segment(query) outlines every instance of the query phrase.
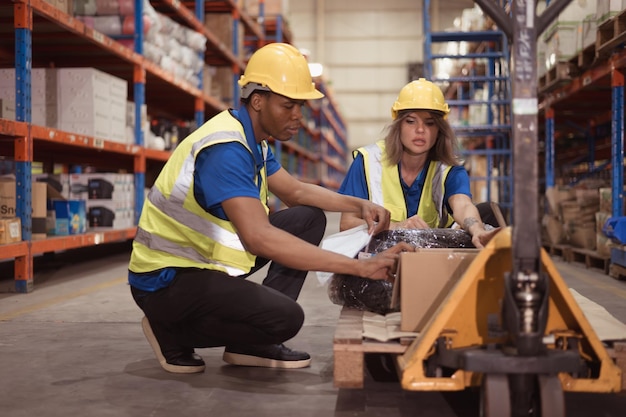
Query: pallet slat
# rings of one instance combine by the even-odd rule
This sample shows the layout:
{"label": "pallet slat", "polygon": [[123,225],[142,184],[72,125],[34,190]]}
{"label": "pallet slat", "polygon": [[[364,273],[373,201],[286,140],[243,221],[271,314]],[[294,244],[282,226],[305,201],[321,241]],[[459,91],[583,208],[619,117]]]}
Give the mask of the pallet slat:
{"label": "pallet slat", "polygon": [[586,268],[596,268],[602,270],[605,274],[609,274],[610,256],[602,255],[594,251],[586,249],[578,248],[571,248],[569,256],[571,257],[569,262],[578,262],[584,264]]}
{"label": "pallet slat", "polygon": [[626,40],[626,10],[603,23],[598,27],[596,37],[596,49],[598,57],[606,57],[610,55],[614,48],[618,46]]}
{"label": "pallet slat", "polygon": [[407,338],[403,338],[398,341],[380,342],[363,338],[363,312],[344,306],[341,311],[335,332],[333,349],[334,355],[334,385],[338,388],[362,388],[364,384],[364,354],[369,353],[381,353],[401,354],[405,352],[411,341]]}

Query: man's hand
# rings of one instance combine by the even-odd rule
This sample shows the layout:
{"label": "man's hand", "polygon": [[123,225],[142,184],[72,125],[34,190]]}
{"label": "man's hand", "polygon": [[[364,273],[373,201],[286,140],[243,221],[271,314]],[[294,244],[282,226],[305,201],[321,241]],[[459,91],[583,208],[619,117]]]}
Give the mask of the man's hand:
{"label": "man's hand", "polygon": [[392,280],[397,267],[400,252],[415,252],[415,247],[405,242],[401,242],[382,252],[372,255],[370,258],[358,260],[358,269],[355,274],[355,275],[367,278],[387,280]]}
{"label": "man's hand", "polygon": [[366,222],[368,226],[368,233],[372,235],[389,228],[390,216],[390,212],[383,207],[364,199],[361,208],[361,216]]}

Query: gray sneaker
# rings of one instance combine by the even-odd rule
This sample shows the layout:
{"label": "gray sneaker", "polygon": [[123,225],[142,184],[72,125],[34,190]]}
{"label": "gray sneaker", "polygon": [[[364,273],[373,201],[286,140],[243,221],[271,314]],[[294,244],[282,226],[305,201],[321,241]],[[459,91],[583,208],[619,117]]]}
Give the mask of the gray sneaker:
{"label": "gray sneaker", "polygon": [[293,350],[282,344],[273,344],[271,345],[226,346],[223,356],[223,360],[228,363],[233,365],[291,369],[308,367],[312,359],[308,353]]}

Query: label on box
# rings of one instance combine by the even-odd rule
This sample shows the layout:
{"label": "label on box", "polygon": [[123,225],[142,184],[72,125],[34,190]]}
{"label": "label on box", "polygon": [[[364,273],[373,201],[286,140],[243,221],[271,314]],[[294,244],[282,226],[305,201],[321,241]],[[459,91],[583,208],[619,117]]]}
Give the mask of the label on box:
{"label": "label on box", "polygon": [[19,222],[13,222],[9,223],[9,229],[8,227],[9,237],[13,240],[18,239],[21,235],[21,223]]}

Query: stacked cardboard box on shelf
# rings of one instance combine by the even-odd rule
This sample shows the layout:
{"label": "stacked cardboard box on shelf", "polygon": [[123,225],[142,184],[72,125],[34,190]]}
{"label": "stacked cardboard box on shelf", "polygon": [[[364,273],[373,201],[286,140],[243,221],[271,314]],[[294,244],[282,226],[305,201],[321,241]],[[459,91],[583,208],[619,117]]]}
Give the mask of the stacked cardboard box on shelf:
{"label": "stacked cardboard box on shelf", "polygon": [[596,11],[596,2],[587,1],[581,2],[577,1],[573,1],[563,10],[547,30],[546,30],[540,39],[546,44],[545,55],[545,61],[547,70],[554,67],[557,63],[567,61],[573,57],[577,52],[580,23],[584,21],[587,16],[595,15]]}
{"label": "stacked cardboard box on shelf", "polygon": [[[264,0],[264,12],[265,16],[279,15],[288,13],[287,7],[289,2],[285,0]],[[245,11],[252,16],[258,16],[260,9],[260,0],[242,0],[240,7]]]}
{"label": "stacked cardboard box on shelf", "polygon": [[[10,177],[4,177],[0,179],[0,228],[5,231],[4,235],[0,239],[0,243],[4,244],[21,240],[21,225],[17,226],[20,220],[16,215],[16,182],[14,178]],[[33,182],[31,189],[32,197],[31,201],[32,237],[33,240],[46,238],[46,206],[47,186],[43,183]],[[16,230],[20,231],[19,237],[16,233]]]}
{"label": "stacked cardboard box on shelf", "polygon": [[83,173],[79,174],[43,174],[35,176],[38,181],[47,182],[56,190],[54,197],[48,200],[48,221],[47,228],[48,234],[61,236],[79,234],[89,231],[108,229],[120,229],[132,227],[134,223],[134,174],[120,173]]}
{"label": "stacked cardboard box on shelf", "polygon": [[10,179],[0,179],[0,244],[7,244],[21,241],[21,222],[19,217],[16,217],[15,210],[15,193],[16,195],[15,181]]}
{"label": "stacked cardboard box on shelf", "polygon": [[563,221],[566,228],[566,234],[569,239],[569,243],[574,247],[582,248],[592,250],[596,250],[596,233],[595,214],[599,209],[599,201],[598,190],[597,189],[574,189],[575,200],[573,202],[567,202],[563,203]]}
{"label": "stacked cardboard box on shelf", "polygon": [[[74,133],[125,143],[126,135],[127,81],[93,68],[32,68],[31,73],[31,122],[36,125],[54,128]],[[0,95],[5,107],[13,109],[13,120],[15,107],[16,79],[15,69],[0,69]]]}
{"label": "stacked cardboard box on shelf", "polygon": [[126,125],[127,81],[93,68],[58,68],[57,96],[59,112],[59,119],[58,128],[65,131],[103,138],[123,143],[126,141]]}
{"label": "stacked cardboard box on shelf", "polygon": [[[53,127],[57,127],[58,121],[57,84],[57,74],[55,69],[49,68],[32,68],[31,73],[31,122],[36,125]],[[0,69],[0,97],[2,97],[2,118],[11,120],[15,119],[16,83],[16,74],[13,68]]]}
{"label": "stacked cardboard box on shelf", "polygon": [[73,197],[86,201],[87,230],[97,230],[103,228],[121,229],[131,227],[134,222],[134,178],[132,174],[106,173],[85,173],[81,174],[71,174],[69,179],[70,183],[70,192]]}
{"label": "stacked cardboard box on shelf", "polygon": [[610,208],[610,188],[602,188],[598,182],[592,183],[587,182],[575,187],[551,187],[547,189],[545,195],[548,209],[542,220],[544,238],[551,245],[567,244],[573,247],[595,251],[604,256],[608,255],[610,244],[609,240],[602,231],[602,227],[610,215],[606,210],[608,197]]}
{"label": "stacked cardboard box on shelf", "polygon": [[63,12],[71,15],[73,10],[73,0],[44,0],[45,2],[50,4],[54,7]]}
{"label": "stacked cardboard box on shelf", "polygon": [[[236,46],[239,59],[245,59],[244,40],[244,25],[237,25],[238,32],[234,38],[234,31],[233,18],[231,13],[206,13],[204,19],[204,26],[213,33],[214,33],[227,50],[234,51]],[[230,66],[222,66],[205,70],[205,78],[209,73],[211,74],[209,88],[209,95],[217,98],[233,107],[234,89],[233,79],[234,75],[233,70]],[[234,45],[234,39],[238,41]]]}

